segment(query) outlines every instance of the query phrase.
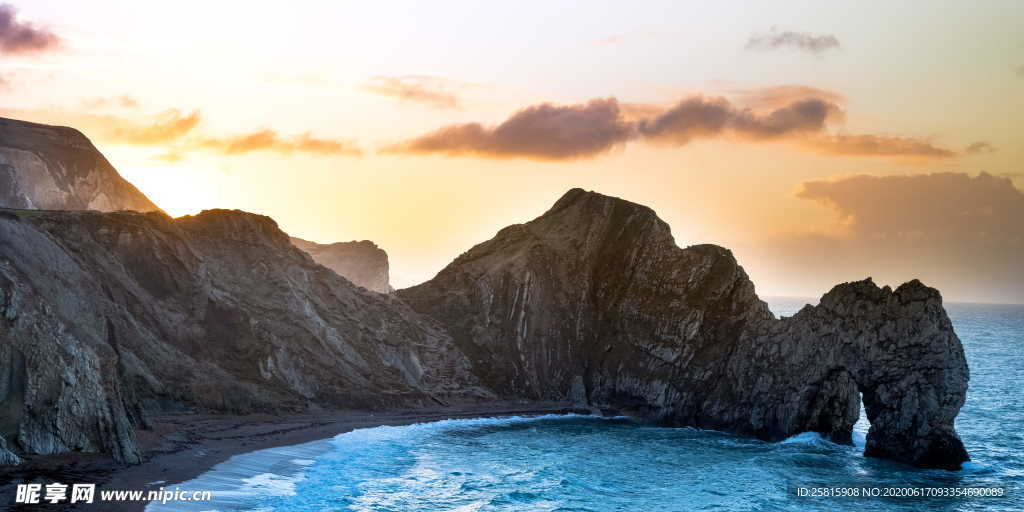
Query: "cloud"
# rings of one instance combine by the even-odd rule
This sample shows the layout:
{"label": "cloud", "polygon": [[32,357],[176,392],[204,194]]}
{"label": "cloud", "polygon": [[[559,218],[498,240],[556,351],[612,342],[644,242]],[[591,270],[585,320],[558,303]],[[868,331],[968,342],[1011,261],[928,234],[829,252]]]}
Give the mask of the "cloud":
{"label": "cloud", "polygon": [[[39,110],[16,110],[0,108],[0,116],[11,117],[49,124],[56,124],[74,127],[99,143],[119,144],[157,148],[162,150],[150,158],[165,162],[177,162],[183,160],[193,151],[207,151],[230,155],[237,155],[260,151],[267,151],[285,154],[301,153],[323,155],[360,156],[362,152],[356,143],[349,140],[318,137],[309,132],[286,136],[269,129],[226,135],[213,135],[200,131],[201,115],[198,110],[185,114],[177,109],[169,109],[155,116],[138,116],[128,117],[120,115],[87,113],[79,109]],[[110,99],[99,99],[100,104],[130,104],[135,100],[127,96]]]}
{"label": "cloud", "polygon": [[856,175],[807,181],[798,188],[796,197],[817,203],[835,213],[836,222],[824,232],[795,233],[764,241],[751,251],[751,274],[780,282],[776,287],[797,286],[814,293],[824,292],[835,282],[874,276],[880,283],[897,284],[916,278],[939,289],[947,299],[1024,303],[1024,222],[1024,195],[1009,178],[998,177],[982,172],[976,176],[960,173],[942,173],[880,176]]}
{"label": "cloud", "polygon": [[739,109],[723,98],[694,97],[682,101],[674,107],[655,117],[639,121],[636,126],[640,135],[647,138],[676,145],[685,145],[695,138],[709,138],[716,137],[728,131],[745,138],[760,140],[786,137],[798,134],[819,132],[825,128],[825,122],[833,112],[839,112],[838,106],[816,99],[800,100],[774,110],[764,115],[759,115],[748,109]]}
{"label": "cloud", "polygon": [[941,173],[899,176],[879,176],[857,175],[828,180],[807,181],[802,184],[797,193],[798,198],[817,201],[833,209],[850,229],[859,235],[876,238],[933,237],[953,233],[956,239],[962,241],[989,239],[1002,239],[1018,244],[1024,243],[1024,196],[1009,179],[996,177],[982,171],[976,178],[963,173]]}
{"label": "cloud", "polygon": [[316,138],[307,132],[299,135],[287,138],[280,136],[276,131],[267,129],[250,133],[222,138],[204,138],[191,141],[190,145],[194,147],[221,152],[228,155],[234,155],[260,151],[272,151],[285,154],[297,153],[309,153],[325,155],[341,155],[358,156],[363,153],[353,142],[340,140]]}
{"label": "cloud", "polygon": [[179,152],[175,151],[169,151],[167,152],[158,154],[151,157],[154,161],[155,160],[168,163],[176,163],[181,161],[185,159],[185,155]]}
{"label": "cloud", "polygon": [[759,88],[730,90],[730,95],[735,96],[739,103],[756,110],[776,109],[787,105],[795,101],[807,99],[815,99],[837,105],[842,105],[846,103],[846,98],[839,93],[809,86],[797,85],[780,85]]}
{"label": "cloud", "polygon": [[845,156],[893,157],[910,158],[951,158],[957,156],[956,152],[936,146],[927,141],[909,137],[902,137],[866,134],[852,135],[839,134],[810,137],[797,141],[799,145],[815,152],[832,155]]}
{"label": "cloud", "polygon": [[200,123],[200,115],[198,110],[184,116],[178,109],[169,109],[158,116],[155,121],[145,124],[140,124],[120,118],[108,117],[109,120],[117,120],[106,125],[103,138],[112,142],[123,143],[135,145],[158,145],[170,143],[178,140],[191,132]]}
{"label": "cloud", "polygon": [[1024,65],[1022,65],[1016,68],[1016,74],[1020,77],[1024,77]]}
{"label": "cloud", "polygon": [[0,4],[0,53],[15,54],[26,54],[46,51],[54,49],[60,45],[60,38],[49,30],[19,19],[15,7],[9,4]]}
{"label": "cloud", "polygon": [[633,130],[631,124],[623,120],[618,103],[614,98],[592,100],[585,104],[558,106],[548,103],[532,106],[519,111],[496,127],[485,127],[478,123],[452,125],[384,149],[385,153],[439,153],[456,156],[470,154],[498,158],[520,157],[544,160],[564,160],[597,156],[630,139]]}
{"label": "cloud", "polygon": [[966,147],[964,153],[970,155],[993,153],[997,151],[997,148],[985,141],[978,141],[973,143],[972,143]]}
{"label": "cloud", "polygon": [[110,107],[118,107],[126,109],[131,109],[138,108],[140,104],[133,96],[127,94],[113,97],[105,97],[85,99],[82,103],[84,107],[92,109],[98,109]]}
{"label": "cloud", "polygon": [[446,89],[445,80],[441,78],[421,75],[408,75],[406,76],[377,76],[362,86],[363,90],[379,95],[390,97],[443,109],[455,109],[459,107],[459,101],[456,95]]}
{"label": "cloud", "polygon": [[[560,106],[546,103],[522,109],[497,126],[485,126],[479,123],[456,124],[383,148],[383,153],[442,154],[452,156],[474,155],[492,158],[527,158],[543,160],[566,160],[595,157],[633,140],[643,140],[674,146],[683,146],[694,140],[727,137],[743,141],[785,141],[813,151],[844,155],[929,158],[954,156],[952,152],[915,139],[869,135],[826,135],[827,126],[844,118],[839,104],[812,97],[797,99],[777,108],[762,111],[738,107],[725,98],[694,96],[669,107],[640,104],[619,104],[614,98],[598,99],[582,104]],[[763,104],[777,104],[782,96],[799,97],[795,90],[763,95]]]}
{"label": "cloud", "polygon": [[830,49],[837,49],[841,46],[835,35],[814,35],[806,32],[780,31],[774,26],[769,32],[752,35],[746,45],[746,49],[753,49],[770,50],[786,48],[791,48],[816,54],[820,54]]}

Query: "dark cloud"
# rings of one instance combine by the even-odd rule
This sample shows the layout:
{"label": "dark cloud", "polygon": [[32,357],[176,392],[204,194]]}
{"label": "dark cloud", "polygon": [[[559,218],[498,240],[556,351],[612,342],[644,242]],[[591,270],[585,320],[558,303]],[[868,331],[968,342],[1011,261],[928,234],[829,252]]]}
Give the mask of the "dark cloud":
{"label": "dark cloud", "polygon": [[844,156],[859,156],[933,159],[934,158],[949,158],[957,156],[956,152],[936,146],[927,141],[909,137],[901,137],[865,134],[857,135],[821,135],[802,139],[796,142],[809,150],[825,154]]}
{"label": "dark cloud", "polygon": [[229,155],[234,155],[260,151],[272,151],[285,154],[298,153],[308,153],[326,155],[342,155],[357,156],[362,154],[361,150],[353,143],[349,141],[317,138],[308,133],[286,138],[279,135],[276,131],[268,129],[247,134],[233,136],[222,138],[204,138],[189,142],[194,147],[217,151]]}
{"label": "dark cloud", "polygon": [[1008,178],[996,177],[983,172],[976,176],[960,173],[877,176],[858,175],[803,183],[796,194],[800,198],[815,201],[834,211],[838,221],[834,231],[820,236],[809,236],[792,239],[776,246],[780,257],[790,262],[793,274],[816,275],[829,279],[871,275],[893,285],[916,277],[939,289],[949,298],[1024,303],[1024,222],[1024,195]]}
{"label": "dark cloud", "polygon": [[634,139],[641,139],[680,147],[695,139],[730,136],[748,140],[796,139],[823,132],[828,121],[843,117],[839,105],[814,98],[800,99],[763,113],[737,107],[724,98],[707,98],[698,96],[686,99],[671,107],[636,104],[621,105],[613,98],[593,100],[585,104],[558,106],[547,103],[525,108],[495,127],[486,127],[478,123],[452,125],[384,149],[384,152],[459,155],[473,154],[497,158],[531,158],[547,160],[559,160],[593,157]]}
{"label": "dark cloud", "polygon": [[629,122],[623,121],[617,100],[610,98],[592,100],[586,104],[559,106],[546,103],[521,110],[502,123],[492,128],[476,123],[452,125],[402,143],[383,149],[387,153],[439,153],[451,155],[473,154],[497,158],[520,157],[548,160],[562,160],[597,156],[630,139],[633,130]]}
{"label": "dark cloud", "polygon": [[746,45],[746,49],[772,49],[791,48],[809,52],[815,54],[819,54],[830,49],[836,49],[840,47],[838,39],[833,35],[814,35],[806,32],[780,31],[775,26],[769,32],[752,35]]}
{"label": "dark cloud", "polygon": [[[826,133],[827,124],[842,120],[844,113],[838,104],[814,97],[806,97],[769,110],[758,110],[738,107],[726,99],[697,96],[686,99],[671,107],[636,104],[621,105],[613,98],[593,100],[585,104],[558,106],[546,103],[521,110],[499,125],[490,128],[479,123],[452,125],[382,149],[386,153],[473,155],[495,158],[529,158],[545,160],[562,160],[595,157],[629,141],[638,139],[676,146],[685,145],[695,139],[726,137],[750,141],[781,140],[811,151],[837,155],[906,158],[949,158],[957,153],[914,138],[873,135],[830,135]],[[796,90],[776,91],[774,97],[764,96],[764,104],[777,101],[784,95],[799,98]]]}
{"label": "dark cloud", "polygon": [[997,151],[997,148],[987,142],[983,141],[978,141],[973,143],[972,143],[966,147],[964,153],[968,155],[982,154],[993,153]]}
{"label": "dark cloud", "polygon": [[119,118],[107,117],[108,122],[104,126],[104,138],[113,142],[124,143],[136,145],[159,145],[175,142],[191,132],[200,123],[200,113],[196,111],[184,116],[178,109],[170,109],[159,115],[155,121],[145,124],[141,124]]}
{"label": "dark cloud", "polygon": [[636,126],[640,134],[648,138],[677,145],[685,145],[695,138],[708,138],[715,137],[723,133],[735,115],[735,109],[725,98],[714,98],[694,97],[682,101],[675,106],[655,117],[638,121]]}
{"label": "dark cloud", "polygon": [[25,54],[46,51],[58,47],[60,43],[60,38],[49,30],[19,19],[15,7],[9,4],[0,4],[0,53],[15,54]]}
{"label": "dark cloud", "polygon": [[960,173],[874,176],[856,175],[804,182],[798,189],[797,197],[817,203],[835,214],[835,222],[822,231],[778,236],[750,246],[742,257],[751,276],[765,289],[794,290],[810,296],[820,295],[837,282],[861,279],[871,275],[880,284],[896,285],[915,278],[939,289],[947,301],[967,301],[1024,303],[1024,222],[1024,194],[1010,179],[982,173],[976,176]]}
{"label": "dark cloud", "polygon": [[850,229],[862,236],[878,238],[934,237],[952,233],[955,239],[966,242],[997,238],[1018,244],[1024,243],[1024,194],[1015,188],[1009,179],[996,177],[984,172],[975,177],[962,173],[941,173],[899,176],[877,176],[859,175],[830,180],[809,181],[802,184],[797,193],[797,197],[821,202],[836,211]]}
{"label": "dark cloud", "polygon": [[694,97],[684,100],[672,108],[652,118],[640,121],[636,124],[639,134],[648,138],[681,146],[696,138],[711,138],[727,133],[754,140],[763,140],[797,136],[801,134],[821,132],[827,120],[841,111],[837,105],[816,99],[801,99],[764,114],[758,114],[749,109],[739,109],[723,98]]}
{"label": "dark cloud", "polygon": [[456,95],[446,89],[445,80],[438,77],[415,75],[408,76],[377,76],[362,86],[362,89],[375,94],[396,98],[406,101],[424,104],[437,108],[454,109],[459,107],[459,101]]}

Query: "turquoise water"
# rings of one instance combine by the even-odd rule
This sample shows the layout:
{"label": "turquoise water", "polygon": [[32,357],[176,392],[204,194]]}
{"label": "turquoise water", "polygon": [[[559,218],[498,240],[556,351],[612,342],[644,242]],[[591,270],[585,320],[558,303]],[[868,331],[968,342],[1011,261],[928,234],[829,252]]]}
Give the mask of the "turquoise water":
{"label": "turquoise water", "polygon": [[[578,416],[453,420],[399,427],[382,427],[353,431],[325,441],[246,454],[232,459],[180,488],[214,490],[215,500],[195,510],[314,511],[523,511],[828,510],[1024,510],[1024,306],[951,305],[947,307],[966,350],[971,370],[971,386],[956,426],[973,459],[962,471],[922,470],[860,455],[867,426],[864,419],[856,426],[855,447],[836,445],[808,432],[776,444],[688,428],[662,428],[627,419]],[[979,487],[1004,489],[1004,497],[799,497],[800,487],[865,488]],[[804,302],[782,299],[772,302],[773,310],[782,315],[793,314]],[[148,510],[184,510],[182,502],[150,506]]]}

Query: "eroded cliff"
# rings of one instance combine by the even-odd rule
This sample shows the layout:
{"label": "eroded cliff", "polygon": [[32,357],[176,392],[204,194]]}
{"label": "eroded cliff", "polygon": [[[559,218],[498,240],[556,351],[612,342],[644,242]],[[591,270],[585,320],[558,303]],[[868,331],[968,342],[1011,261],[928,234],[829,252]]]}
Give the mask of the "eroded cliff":
{"label": "eroded cliff", "polygon": [[157,211],[157,207],[130,183],[122,178],[106,159],[82,133],[72,128],[37,124],[0,117],[0,207],[66,210],[85,210],[114,211],[118,210]]}
{"label": "eroded cliff", "polygon": [[194,409],[233,412],[302,410],[311,406],[381,408],[435,404],[489,396],[469,370],[469,364],[441,328],[421,317],[394,297],[365,291],[320,265],[292,245],[271,218],[235,211],[215,210],[173,220],[162,213],[0,210],[0,410],[4,411],[0,429],[0,456],[10,458],[14,452],[46,454],[69,451],[106,452],[127,463],[140,460],[133,430],[152,412]]}
{"label": "eroded cliff", "polygon": [[753,284],[728,250],[710,245],[677,248],[668,226],[646,206],[574,188],[542,216],[526,224],[510,226],[464,254],[427,283],[397,292],[416,310],[432,316],[446,326],[481,381],[504,396],[575,400],[580,404],[635,413],[671,424],[716,429],[777,440],[805,431],[817,431],[846,443],[859,413],[860,393],[872,424],[865,453],[925,466],[956,468],[968,457],[952,425],[966,395],[968,372],[963,350],[943,309],[938,292],[915,281],[892,290],[875,286],[870,280],[840,285],[824,296],[819,307],[808,307],[790,319],[775,319],[755,293]]}
{"label": "eroded cliff", "polygon": [[316,262],[334,271],[357,285],[379,293],[393,293],[389,280],[389,266],[387,253],[370,240],[321,244],[293,237],[290,239],[294,245],[312,256]]}

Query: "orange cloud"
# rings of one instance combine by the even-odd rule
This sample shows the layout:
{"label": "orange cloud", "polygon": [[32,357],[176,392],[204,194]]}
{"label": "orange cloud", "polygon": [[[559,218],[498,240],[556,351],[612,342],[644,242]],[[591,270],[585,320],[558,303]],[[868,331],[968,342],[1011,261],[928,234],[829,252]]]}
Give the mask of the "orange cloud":
{"label": "orange cloud", "polygon": [[169,109],[159,115],[155,121],[149,124],[137,124],[127,120],[111,117],[107,119],[118,120],[106,126],[105,139],[115,142],[137,145],[157,145],[170,143],[178,140],[193,130],[200,123],[200,113],[196,111],[184,116],[178,109]]}
{"label": "orange cloud", "polygon": [[204,138],[190,142],[191,146],[205,149],[218,151],[230,155],[240,154],[258,151],[272,151],[287,154],[298,152],[328,155],[341,155],[358,156],[362,154],[361,150],[351,141],[315,138],[309,132],[289,138],[283,138],[276,131],[268,129],[247,134],[233,136],[222,138]]}
{"label": "orange cloud", "polygon": [[446,90],[445,80],[437,77],[418,75],[410,75],[406,76],[377,76],[362,86],[363,90],[374,94],[396,98],[401,100],[423,104],[437,108],[448,109],[454,109],[459,107],[459,101],[456,95]]}
{"label": "orange cloud", "polygon": [[[177,109],[170,109],[151,117],[129,118],[116,115],[84,113],[76,110],[51,111],[47,110],[16,110],[0,109],[0,114],[38,122],[64,124],[76,127],[88,136],[100,142],[162,148],[163,152],[150,157],[156,160],[166,162],[177,162],[185,159],[190,151],[201,150],[217,152],[227,155],[236,155],[260,151],[269,151],[284,154],[302,153],[324,155],[360,156],[362,152],[356,143],[348,140],[317,137],[308,132],[292,136],[283,136],[273,130],[268,129],[235,135],[213,136],[197,133],[202,118],[198,110],[186,115]],[[131,108],[135,98],[125,97],[91,100],[96,105],[121,104]]]}
{"label": "orange cloud", "polygon": [[82,103],[84,107],[92,109],[98,109],[110,107],[118,107],[126,109],[132,109],[140,107],[137,99],[130,95],[125,94],[120,96],[112,97],[93,98],[84,100]]}
{"label": "orange cloud", "polygon": [[797,141],[799,145],[812,151],[829,155],[883,157],[912,158],[950,158],[958,155],[953,151],[938,147],[927,141],[909,137],[884,136],[880,135],[861,134],[859,135],[823,135],[805,138]]}

